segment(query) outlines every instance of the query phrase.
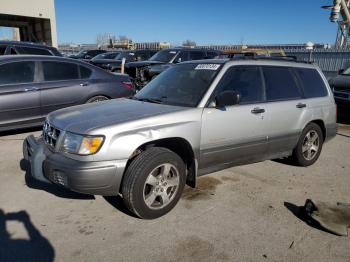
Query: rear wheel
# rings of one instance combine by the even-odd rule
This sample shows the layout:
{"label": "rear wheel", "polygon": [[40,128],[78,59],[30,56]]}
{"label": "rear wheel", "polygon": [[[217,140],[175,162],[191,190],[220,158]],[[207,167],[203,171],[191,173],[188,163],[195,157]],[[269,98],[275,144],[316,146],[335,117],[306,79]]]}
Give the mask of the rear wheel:
{"label": "rear wheel", "polygon": [[154,147],[143,152],[135,158],[126,171],[122,187],[122,194],[124,202],[128,209],[140,218],[151,219],[157,218],[167,213],[176,205],[180,198],[185,184],[186,167],[181,158],[173,152],[165,148]]}
{"label": "rear wheel", "polygon": [[322,149],[324,139],[322,131],[319,125],[315,123],[311,123],[306,126],[301,135],[299,139],[297,147],[293,150],[293,159],[296,164],[302,166],[309,166],[315,163],[319,157]]}
{"label": "rear wheel", "polygon": [[86,103],[92,103],[104,101],[109,100],[109,98],[104,96],[100,96],[102,95],[98,96],[95,96],[89,99]]}

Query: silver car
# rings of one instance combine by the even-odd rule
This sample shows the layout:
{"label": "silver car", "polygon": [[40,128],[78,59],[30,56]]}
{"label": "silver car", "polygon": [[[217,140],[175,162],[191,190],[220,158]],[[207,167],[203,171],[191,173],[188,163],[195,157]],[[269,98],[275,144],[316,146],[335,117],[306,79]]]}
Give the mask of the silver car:
{"label": "silver car", "polygon": [[306,63],[261,59],[243,60],[206,60],[181,63],[165,71],[132,98],[72,107],[56,111],[48,115],[41,138],[35,140],[32,135],[24,141],[24,157],[31,162],[32,173],[35,178],[62,186],[77,192],[98,195],[121,195],[126,205],[133,213],[142,218],[151,219],[159,217],[170,211],[177,204],[186,183],[195,188],[197,176],[235,166],[272,159],[290,157],[298,166],[311,166],[319,157],[323,143],[335,136],[337,128],[336,121],[336,107],[332,93],[325,78],[318,67]]}

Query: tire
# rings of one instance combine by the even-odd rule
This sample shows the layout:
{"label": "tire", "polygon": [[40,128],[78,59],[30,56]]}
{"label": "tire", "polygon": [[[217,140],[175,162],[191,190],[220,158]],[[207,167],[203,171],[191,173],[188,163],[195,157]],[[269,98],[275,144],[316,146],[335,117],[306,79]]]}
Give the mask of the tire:
{"label": "tire", "polygon": [[109,100],[109,98],[105,96],[99,95],[100,96],[95,96],[89,99],[88,99],[86,103],[94,103],[104,101]]}
{"label": "tire", "polygon": [[[169,212],[176,205],[180,198],[186,181],[186,166],[180,157],[173,152],[165,148],[158,147],[154,147],[148,149],[140,154],[132,161],[125,174],[122,185],[122,194],[125,205],[130,211],[140,218],[147,219],[154,219],[162,216]],[[163,174],[169,174],[166,176]]]}
{"label": "tire", "polygon": [[319,125],[315,123],[309,123],[304,129],[300,137],[297,145],[293,152],[292,158],[294,163],[297,165],[305,167],[314,164],[318,159],[322,150],[324,140],[323,133]]}

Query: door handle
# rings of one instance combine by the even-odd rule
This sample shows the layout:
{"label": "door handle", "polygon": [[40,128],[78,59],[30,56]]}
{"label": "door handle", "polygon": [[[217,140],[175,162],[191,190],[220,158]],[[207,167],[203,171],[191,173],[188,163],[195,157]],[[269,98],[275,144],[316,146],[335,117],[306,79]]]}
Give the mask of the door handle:
{"label": "door handle", "polygon": [[299,103],[295,106],[300,109],[302,108],[306,108],[307,105],[303,103]]}
{"label": "door handle", "polygon": [[256,114],[260,114],[265,112],[265,109],[261,108],[253,108],[255,109],[251,110],[251,113]]}
{"label": "door handle", "polygon": [[31,87],[33,88],[25,88],[24,91],[26,92],[36,91],[40,90],[36,87]]}
{"label": "door handle", "polygon": [[79,85],[83,87],[84,86],[88,86],[88,83],[82,83]]}

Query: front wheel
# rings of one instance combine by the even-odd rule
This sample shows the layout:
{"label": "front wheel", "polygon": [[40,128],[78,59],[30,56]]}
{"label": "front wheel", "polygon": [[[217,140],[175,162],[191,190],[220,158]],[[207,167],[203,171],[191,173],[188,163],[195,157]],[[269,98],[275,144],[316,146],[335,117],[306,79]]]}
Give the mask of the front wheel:
{"label": "front wheel", "polygon": [[180,198],[185,184],[186,167],[181,158],[173,152],[165,148],[155,147],[143,152],[134,159],[126,171],[122,187],[122,194],[125,204],[131,212],[141,218],[148,219],[152,219],[160,217],[167,213],[176,205]]}
{"label": "front wheel", "polygon": [[300,137],[297,145],[293,152],[293,157],[292,155],[294,161],[297,165],[306,167],[311,165],[315,163],[318,159],[320,155],[322,148],[324,139],[322,131],[320,126],[315,123],[309,123],[305,128],[302,133]]}
{"label": "front wheel", "polygon": [[104,101],[109,100],[109,98],[101,95],[97,96],[96,96],[89,99],[86,103],[94,103]]}

